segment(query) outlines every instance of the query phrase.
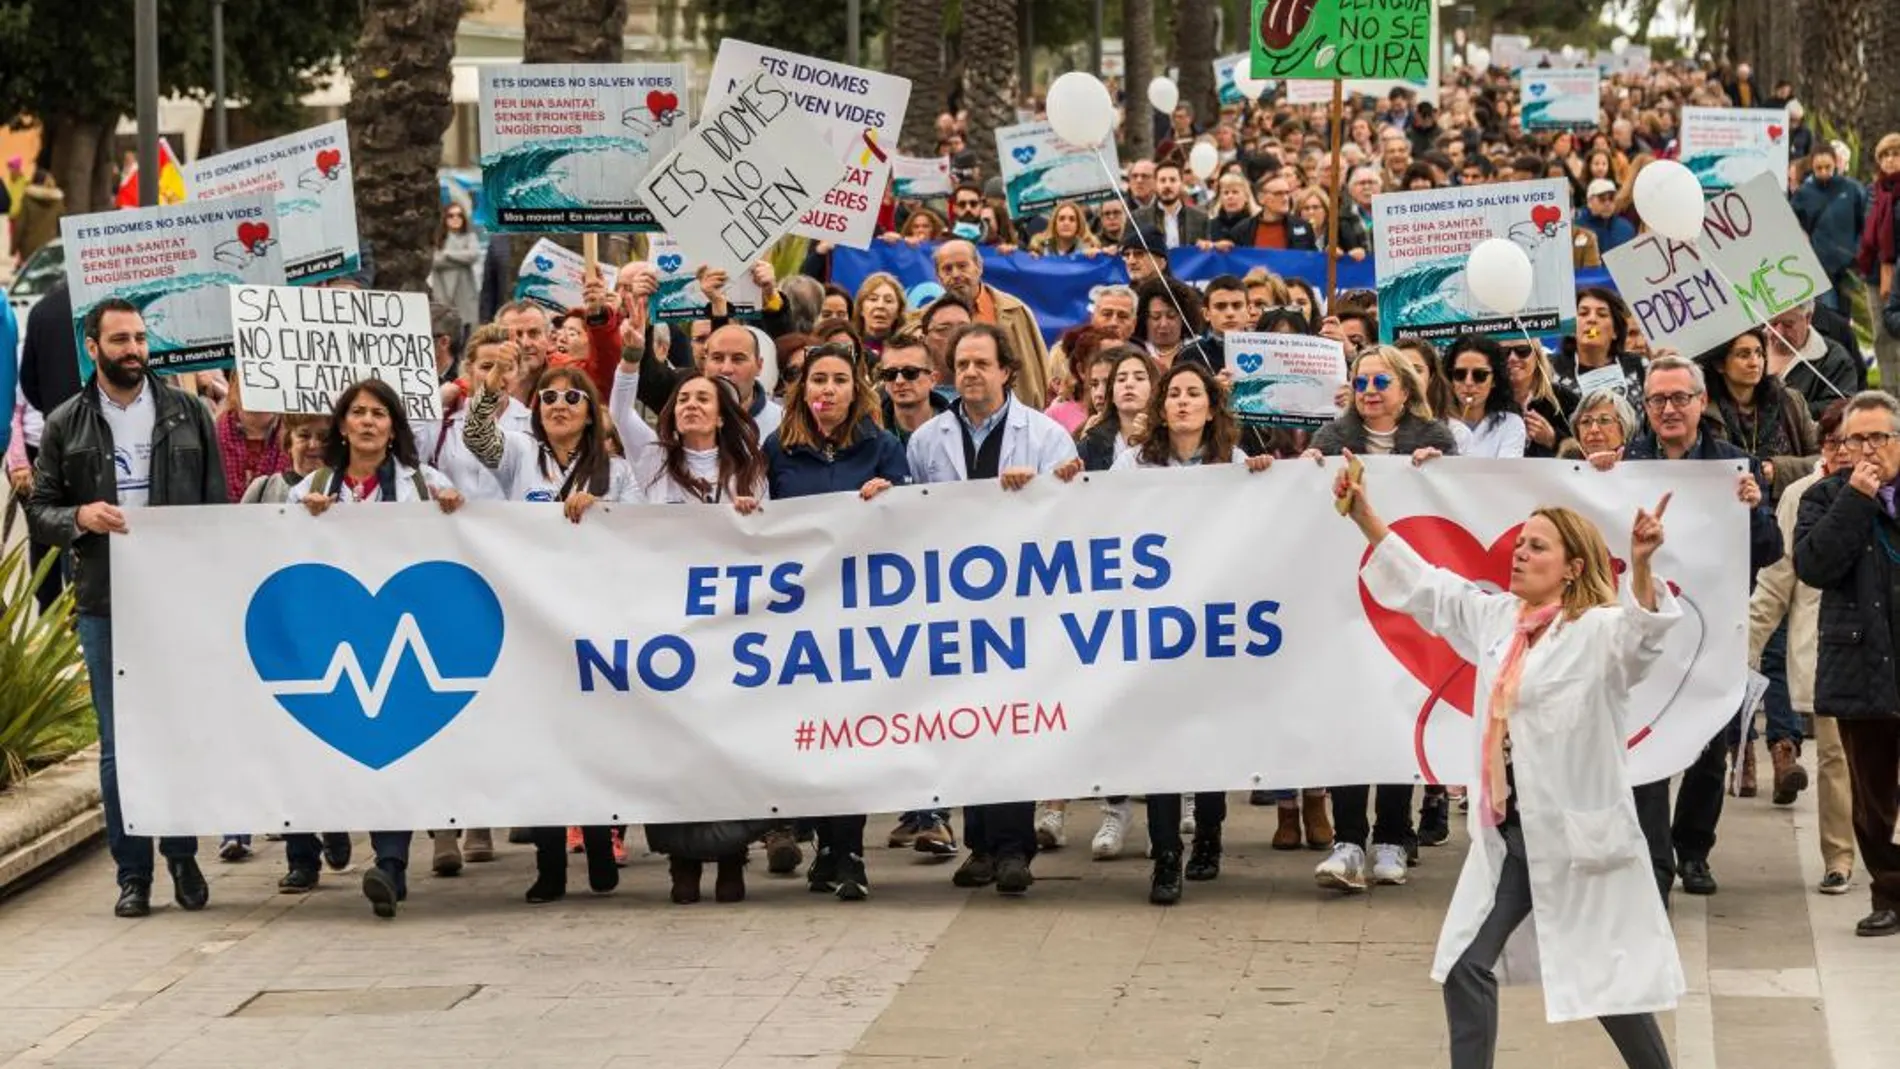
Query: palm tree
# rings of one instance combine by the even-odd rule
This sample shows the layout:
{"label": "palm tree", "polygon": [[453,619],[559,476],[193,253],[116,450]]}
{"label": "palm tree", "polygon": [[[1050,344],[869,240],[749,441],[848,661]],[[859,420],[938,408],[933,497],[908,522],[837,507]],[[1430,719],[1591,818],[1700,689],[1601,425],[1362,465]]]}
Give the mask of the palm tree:
{"label": "palm tree", "polygon": [[891,73],[907,78],[912,82],[909,106],[901,129],[900,146],[905,153],[916,156],[933,155],[936,148],[935,120],[948,104],[943,65],[944,29],[944,0],[907,0],[896,8],[891,38]]}
{"label": "palm tree", "polygon": [[[1863,108],[1861,119],[1861,141],[1865,166],[1871,168],[1875,161],[1870,158],[1872,144],[1887,133],[1900,132],[1900,92],[1888,91],[1869,93]],[[1891,57],[1900,51],[1900,3],[1874,3],[1873,24],[1867,42],[1867,57]]]}
{"label": "palm tree", "polygon": [[999,175],[995,130],[1014,124],[1017,101],[1018,33],[1016,0],[962,0],[961,52],[964,57],[963,103],[968,112],[967,147],[974,152],[983,176]]}
{"label": "palm tree", "polygon": [[374,283],[378,289],[428,292],[435,233],[440,216],[438,176],[442,138],[452,120],[451,64],[457,28],[465,0],[364,0],[362,30],[349,69],[353,92],[346,113],[351,136],[360,237],[376,269]]}
{"label": "palm tree", "polygon": [[1154,42],[1154,0],[1123,0],[1124,76],[1123,133],[1128,161],[1152,157],[1154,150],[1154,124],[1146,97],[1146,86],[1152,78]]}
{"label": "palm tree", "polygon": [[1212,67],[1216,55],[1214,0],[1179,0],[1174,11],[1173,57],[1179,72],[1180,101],[1192,108],[1198,125],[1211,127],[1220,113]]}
{"label": "palm tree", "polygon": [[524,7],[524,29],[523,56],[527,63],[621,63],[627,16],[627,0],[526,0]]}

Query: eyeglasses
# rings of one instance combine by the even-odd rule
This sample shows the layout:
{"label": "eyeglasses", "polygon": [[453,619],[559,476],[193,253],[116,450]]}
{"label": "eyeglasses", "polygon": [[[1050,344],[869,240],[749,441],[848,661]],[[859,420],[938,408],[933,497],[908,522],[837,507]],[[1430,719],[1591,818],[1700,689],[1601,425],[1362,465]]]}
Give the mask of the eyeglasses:
{"label": "eyeglasses", "polygon": [[1837,436],[1830,436],[1822,439],[1822,443],[1824,450],[1832,450],[1841,448],[1844,444],[1843,438]]}
{"label": "eyeglasses", "polygon": [[787,364],[781,370],[781,377],[787,385],[798,382],[802,377],[804,366],[803,362]]}
{"label": "eyeglasses", "polygon": [[1846,436],[1841,442],[1851,451],[1860,452],[1870,448],[1878,451],[1894,441],[1898,436],[1892,433],[1876,432],[1867,434]]}
{"label": "eyeglasses", "polygon": [[1648,395],[1644,399],[1645,407],[1652,411],[1660,412],[1672,407],[1685,410],[1701,394],[1677,391],[1672,393]]}
{"label": "eyeglasses", "polygon": [[1459,382],[1470,382],[1483,385],[1491,380],[1491,371],[1486,368],[1454,368],[1451,373],[1452,380]]}
{"label": "eyeglasses", "polygon": [[1587,430],[1597,428],[1608,429],[1619,425],[1620,421],[1614,416],[1607,415],[1599,416],[1586,416],[1579,419],[1576,424],[1578,430]]}
{"label": "eyeglasses", "polygon": [[1354,378],[1353,383],[1354,392],[1359,393],[1367,392],[1369,388],[1374,391],[1383,392],[1391,386],[1393,381],[1392,376],[1381,373],[1370,376],[1361,375]]}
{"label": "eyeglasses", "polygon": [[890,383],[901,379],[907,382],[915,381],[927,373],[929,369],[913,366],[895,366],[880,368],[877,373],[877,377],[881,382]]}
{"label": "eyeglasses", "polygon": [[829,342],[806,347],[804,354],[807,361],[819,357],[826,356],[839,357],[855,361],[857,354],[855,346],[847,342]]}
{"label": "eyeglasses", "polygon": [[970,209],[972,210],[981,208],[982,204],[981,200],[959,199],[954,202],[954,207],[958,209]]}
{"label": "eyeglasses", "polygon": [[1521,360],[1529,360],[1534,354],[1535,350],[1529,346],[1518,345],[1520,346],[1502,346],[1506,359]]}
{"label": "eyeglasses", "polygon": [[564,403],[570,406],[580,405],[586,397],[582,390],[574,388],[562,389],[545,389],[539,392],[539,400],[542,405],[552,405],[558,403]]}

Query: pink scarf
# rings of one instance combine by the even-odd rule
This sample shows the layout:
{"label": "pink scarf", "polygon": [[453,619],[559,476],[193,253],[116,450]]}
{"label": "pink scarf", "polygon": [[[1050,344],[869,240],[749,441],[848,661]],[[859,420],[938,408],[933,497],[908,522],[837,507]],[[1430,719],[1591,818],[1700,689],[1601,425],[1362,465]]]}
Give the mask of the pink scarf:
{"label": "pink scarf", "polygon": [[1521,606],[1512,639],[1490,693],[1481,772],[1483,796],[1480,811],[1483,827],[1496,827],[1506,815],[1508,791],[1505,746],[1508,735],[1508,721],[1516,706],[1524,660],[1532,641],[1548,627],[1562,609],[1561,603],[1536,610]]}

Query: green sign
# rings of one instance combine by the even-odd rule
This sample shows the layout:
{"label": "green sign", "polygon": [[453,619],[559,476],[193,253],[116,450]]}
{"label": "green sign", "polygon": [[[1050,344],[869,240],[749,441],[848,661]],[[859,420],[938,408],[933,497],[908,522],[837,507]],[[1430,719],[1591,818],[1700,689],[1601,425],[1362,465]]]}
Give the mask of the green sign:
{"label": "green sign", "polygon": [[1430,77],[1434,0],[1252,0],[1251,72],[1254,79],[1307,79],[1314,80],[1377,79],[1424,81]]}

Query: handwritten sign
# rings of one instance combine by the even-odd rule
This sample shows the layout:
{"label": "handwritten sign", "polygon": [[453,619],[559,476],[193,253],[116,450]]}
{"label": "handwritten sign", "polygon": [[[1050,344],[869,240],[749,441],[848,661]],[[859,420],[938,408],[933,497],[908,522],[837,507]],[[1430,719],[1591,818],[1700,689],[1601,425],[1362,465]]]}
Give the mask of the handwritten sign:
{"label": "handwritten sign", "polygon": [[639,192],[667,229],[695,260],[739,274],[826,197],[847,168],[841,160],[811,150],[822,138],[777,77],[762,69],[754,71],[715,107],[710,107],[685,142],[646,177]]}
{"label": "handwritten sign", "polygon": [[1696,243],[1681,243],[1650,233],[1604,254],[1604,262],[1652,346],[1671,346],[1690,356],[1726,343],[1734,336],[1830,289],[1828,277],[1774,177],[1762,174],[1713,197],[1706,207],[1702,232]]}
{"label": "handwritten sign", "polygon": [[481,65],[479,72],[483,212],[492,227],[504,230],[571,232],[630,232],[656,229],[654,217],[635,191],[654,162],[673,149],[685,135],[687,79],[683,63],[662,64],[577,64]]}
{"label": "handwritten sign", "polygon": [[585,261],[582,255],[544,238],[536,242],[518,268],[514,297],[518,300],[530,300],[556,313],[563,313],[584,303],[583,290],[585,275]]}
{"label": "handwritten sign", "polygon": [[[1575,318],[1575,289],[1568,183],[1561,178],[1536,181],[1386,194],[1373,197],[1373,225],[1382,342],[1408,336],[1436,340],[1471,331],[1500,336],[1568,331]],[[1518,243],[1531,262],[1534,282],[1529,302],[1517,316],[1500,316],[1483,307],[1469,292],[1464,269],[1472,247],[1494,237]]]}
{"label": "handwritten sign", "polygon": [[1110,176],[1119,170],[1113,140],[1103,144],[1101,160],[1094,150],[1071,146],[1057,138],[1048,121],[1041,121],[996,129],[1000,165],[1010,216],[1017,217],[1044,211],[1065,199],[1087,204],[1115,199],[1117,186]]}
{"label": "handwritten sign", "polygon": [[[710,317],[709,301],[698,280],[698,266],[677,242],[668,235],[662,233],[650,236],[648,260],[659,272],[659,287],[649,300],[653,318],[662,321],[685,321]],[[764,300],[761,291],[747,271],[728,276],[725,292],[730,307],[727,314],[732,317],[757,316]]]}
{"label": "handwritten sign", "polygon": [[190,200],[209,200],[262,191],[275,194],[286,280],[302,284],[358,273],[361,265],[349,139],[346,122],[338,121],[199,160],[189,166],[186,177]]}
{"label": "handwritten sign", "polygon": [[[225,287],[245,283],[281,285],[286,281],[273,194],[255,193],[221,199],[65,217],[59,221],[77,338],[87,312],[107,297],[123,298],[139,308],[147,329],[150,366],[165,373],[230,367],[233,359],[231,320]],[[78,351],[82,381],[91,374],[92,366],[81,336]]]}
{"label": "handwritten sign", "polygon": [[1384,0],[1375,4],[1360,0],[1253,0],[1251,60],[1252,76],[1257,79],[1381,79],[1424,80],[1431,77],[1437,37],[1434,0]]}
{"label": "handwritten sign", "polygon": [[402,398],[409,421],[440,418],[434,343],[427,294],[349,289],[237,285],[230,288],[230,311],[244,407],[255,412],[322,414],[331,412],[338,396],[352,384],[372,377],[387,382]]}
{"label": "handwritten sign", "polygon": [[1521,74],[1520,117],[1523,128],[1528,130],[1594,127],[1598,122],[1601,72],[1594,68],[1563,70],[1527,70]]}
{"label": "handwritten sign", "polygon": [[1784,180],[1789,166],[1789,121],[1786,109],[1759,109],[1688,107],[1681,108],[1680,159],[1697,177],[1705,192],[1734,188],[1758,174],[1767,174],[1779,181]]}
{"label": "handwritten sign", "polygon": [[1342,343],[1318,336],[1252,332],[1230,332],[1224,336],[1225,359],[1232,372],[1233,408],[1243,425],[1305,429],[1319,428],[1337,416],[1336,392],[1345,383],[1347,367]]}
{"label": "handwritten sign", "polygon": [[821,136],[801,147],[801,154],[813,154],[822,143],[844,170],[817,204],[801,215],[790,233],[856,248],[867,248],[875,236],[876,224],[891,171],[890,156],[898,141],[911,90],[910,80],[898,76],[753,44],[729,37],[722,41],[712,69],[706,110],[709,114],[751,75],[763,69],[778,79]]}

